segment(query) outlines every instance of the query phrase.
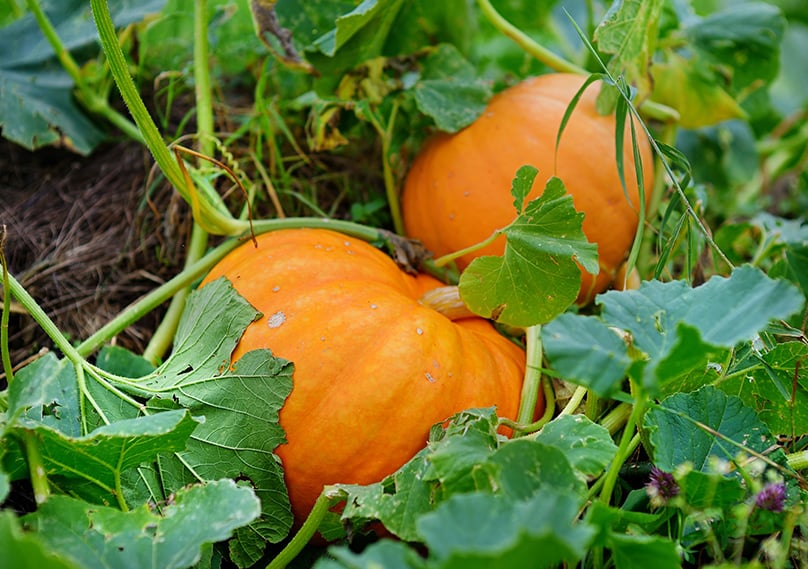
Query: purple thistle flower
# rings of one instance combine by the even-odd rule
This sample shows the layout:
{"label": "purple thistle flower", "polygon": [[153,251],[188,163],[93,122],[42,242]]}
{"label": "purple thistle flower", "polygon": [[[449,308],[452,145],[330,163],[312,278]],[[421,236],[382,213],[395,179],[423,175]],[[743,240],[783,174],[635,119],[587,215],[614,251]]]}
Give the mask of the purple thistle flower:
{"label": "purple thistle flower", "polygon": [[755,496],[755,506],[759,508],[774,512],[782,512],[784,508],[786,496],[786,488],[784,483],[780,482],[776,483],[767,483],[759,493]]}
{"label": "purple thistle flower", "polygon": [[679,494],[680,489],[672,474],[662,471],[655,466],[651,466],[650,481],[646,485],[646,492],[650,499],[652,507],[659,507],[663,506],[672,498]]}

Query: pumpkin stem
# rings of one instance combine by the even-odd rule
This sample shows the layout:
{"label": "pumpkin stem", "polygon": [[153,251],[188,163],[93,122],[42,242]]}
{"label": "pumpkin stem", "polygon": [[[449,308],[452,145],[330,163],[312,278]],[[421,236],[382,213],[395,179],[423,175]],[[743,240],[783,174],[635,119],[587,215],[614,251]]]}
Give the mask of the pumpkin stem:
{"label": "pumpkin stem", "polygon": [[428,306],[453,321],[465,318],[478,316],[469,309],[460,297],[458,286],[445,286],[432,289],[427,291],[420,297],[419,302],[423,305]]}

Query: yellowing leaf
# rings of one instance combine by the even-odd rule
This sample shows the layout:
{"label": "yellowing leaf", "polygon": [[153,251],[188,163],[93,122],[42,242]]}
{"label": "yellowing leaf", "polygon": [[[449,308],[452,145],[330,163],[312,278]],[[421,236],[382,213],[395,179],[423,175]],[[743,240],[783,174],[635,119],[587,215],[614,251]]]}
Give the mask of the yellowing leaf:
{"label": "yellowing leaf", "polygon": [[695,59],[688,59],[672,54],[666,63],[656,63],[651,66],[651,73],[655,84],[654,93],[655,100],[676,109],[680,114],[680,126],[693,129],[712,125],[726,120],[745,117],[745,113],[736,100],[716,82],[714,76]]}

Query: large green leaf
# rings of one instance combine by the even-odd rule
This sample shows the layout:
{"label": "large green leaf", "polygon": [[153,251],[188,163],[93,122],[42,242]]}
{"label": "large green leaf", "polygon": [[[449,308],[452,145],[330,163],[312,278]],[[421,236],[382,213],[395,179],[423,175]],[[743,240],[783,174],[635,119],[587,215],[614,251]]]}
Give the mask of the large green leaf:
{"label": "large green leaf", "polygon": [[455,496],[419,520],[418,529],[429,551],[431,566],[445,568],[531,567],[535,568],[552,567],[563,561],[573,563],[583,557],[594,532],[584,524],[576,522],[580,505],[579,498],[544,489],[528,500],[514,503],[490,494],[461,494]]}
{"label": "large green leaf", "polygon": [[585,479],[600,474],[614,458],[617,452],[617,447],[614,443],[608,431],[603,427],[593,422],[584,415],[563,415],[549,422],[535,437],[538,442],[560,449],[573,468]]}
{"label": "large green leaf", "polygon": [[[505,255],[498,257],[489,256],[476,258],[462,273],[459,284],[461,296],[469,308],[476,313],[509,325],[525,327],[548,322],[568,308],[576,299],[580,286],[580,269],[576,261],[592,274],[598,273],[596,245],[588,242],[581,228],[583,215],[575,211],[572,200],[560,179],[553,177],[548,182],[542,195],[528,203],[514,222],[502,231],[506,237]],[[516,193],[524,177],[521,168],[516,177]]]}
{"label": "large green leaf", "polygon": [[143,463],[155,460],[160,453],[184,450],[189,437],[198,424],[187,411],[178,410],[113,423],[99,428],[84,437],[71,437],[30,419],[20,419],[8,431],[23,440],[27,434],[33,435],[47,476],[56,481],[58,485],[67,484],[73,493],[78,494],[94,503],[115,503],[122,473]]}
{"label": "large green leaf", "polygon": [[439,129],[448,132],[455,132],[472,123],[484,110],[491,95],[491,88],[478,78],[474,67],[462,56],[458,50],[449,44],[442,44],[421,62],[421,75],[412,88],[412,93],[419,110],[432,118]]}
{"label": "large green leaf", "polygon": [[685,34],[702,55],[710,59],[714,64],[722,69],[731,69],[733,92],[749,87],[752,83],[761,81],[768,83],[775,78],[779,69],[780,46],[786,26],[786,20],[779,8],[769,3],[759,2],[745,2],[693,21],[684,28]]}
{"label": "large green leaf", "polygon": [[69,436],[76,437],[81,435],[81,421],[79,411],[79,394],[75,369],[71,363],[65,359],[60,359],[51,351],[18,371],[8,391],[8,415],[11,421],[22,418],[39,423]]}
{"label": "large green leaf", "polygon": [[201,546],[229,539],[236,528],[243,526],[258,516],[260,511],[259,501],[248,488],[240,487],[229,479],[180,489],[173,497],[172,503],[163,506],[157,511],[147,504],[126,513],[112,508],[95,506],[64,496],[53,496],[34,513],[26,516],[25,521],[50,551],[57,551],[64,557],[83,567],[178,569],[192,566],[201,559]]}
{"label": "large green leaf", "polygon": [[661,402],[659,408],[649,409],[644,419],[644,427],[651,445],[654,463],[662,470],[671,472],[684,463],[692,464],[695,470],[708,473],[713,467],[712,457],[725,461],[732,461],[746,448],[761,454],[774,445],[776,441],[752,408],[744,406],[740,398],[726,395],[715,387],[707,386],[691,393],[672,395]]}
{"label": "large green leaf", "polygon": [[279,422],[279,412],[292,388],[293,364],[273,356],[269,350],[257,350],[246,354],[235,364],[231,366],[231,354],[245,328],[258,316],[258,312],[237,293],[227,279],[221,278],[193,292],[189,297],[175,337],[175,348],[165,363],[151,374],[119,386],[136,394],[151,396],[148,405],[153,412],[181,408],[205,418],[183,452],[162,458],[152,470],[142,469],[140,493],[144,496],[167,494],[197,480],[211,480],[228,477],[249,481],[262,503],[262,518],[243,531],[260,539],[239,539],[241,545],[252,544],[249,551],[242,552],[245,558],[254,559],[262,554],[265,540],[276,542],[284,538],[291,527],[292,518],[280,461],[273,450],[286,440]]}
{"label": "large green leaf", "polygon": [[[735,269],[730,277],[714,277],[700,287],[692,288],[682,281],[665,282],[645,281],[637,291],[610,291],[597,298],[603,309],[600,316],[566,316],[549,323],[544,330],[544,345],[549,360],[565,378],[590,387],[601,395],[608,395],[619,388],[621,379],[628,373],[638,379],[652,394],[659,395],[669,382],[707,366],[712,356],[743,341],[752,340],[772,319],[785,318],[799,311],[803,304],[803,297],[796,288],[784,281],[771,279],[758,269],[746,266]],[[627,343],[620,344],[607,334],[609,327],[626,332]],[[581,337],[603,342],[594,349],[581,349]]]}
{"label": "large green leaf", "polygon": [[[105,135],[73,98],[74,82],[61,66],[55,54],[39,28],[33,15],[29,14],[3,28],[0,34],[0,53],[4,54],[0,61],[0,124],[4,137],[30,149],[34,149],[61,141],[83,154],[87,154],[104,139]],[[66,48],[80,61],[95,55],[98,49],[96,28],[91,17],[89,3],[84,0],[43,0],[41,4]],[[109,0],[110,11],[116,26],[123,26],[139,21],[146,15],[160,10],[166,0],[149,0],[145,2],[130,0]]]}
{"label": "large green leaf", "polygon": [[739,396],[743,402],[758,413],[758,417],[767,425],[772,432],[797,437],[808,433],[808,353],[808,346],[799,342],[787,342],[778,345],[758,358],[759,365],[746,370],[742,373],[733,373],[718,385],[726,394]]}
{"label": "large green leaf", "polygon": [[49,569],[80,569],[79,565],[72,562],[61,552],[54,550],[49,550],[39,536],[23,530],[20,520],[9,510],[2,510],[0,514],[0,551],[2,551],[4,566],[20,569],[37,569],[45,567]]}

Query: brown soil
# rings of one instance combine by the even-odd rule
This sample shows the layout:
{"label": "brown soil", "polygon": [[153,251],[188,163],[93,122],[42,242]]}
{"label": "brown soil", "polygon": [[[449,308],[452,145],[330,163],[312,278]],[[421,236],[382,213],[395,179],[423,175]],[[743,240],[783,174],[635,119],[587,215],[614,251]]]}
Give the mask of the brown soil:
{"label": "brown soil", "polygon": [[[31,152],[4,140],[0,144],[0,222],[7,230],[5,253],[9,270],[69,338],[82,340],[108,321],[127,305],[179,271],[190,225],[187,208],[165,183],[148,184],[152,159],[140,144],[126,142],[110,143],[98,149],[89,157],[81,157],[67,151],[51,148]],[[13,363],[17,364],[51,344],[38,325],[18,306],[12,306],[9,330],[9,343]],[[136,351],[142,351],[163,312],[159,309],[121,333],[115,342]]]}

